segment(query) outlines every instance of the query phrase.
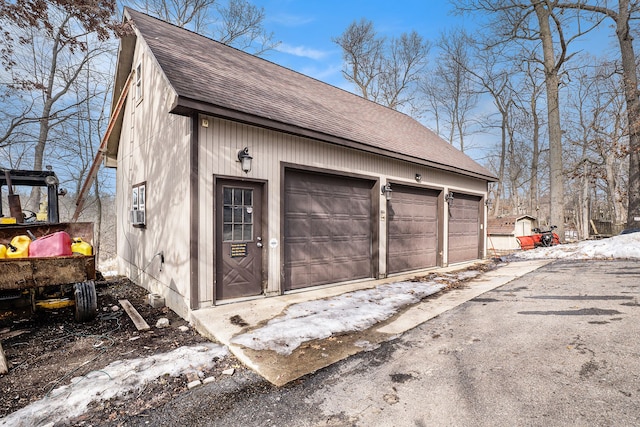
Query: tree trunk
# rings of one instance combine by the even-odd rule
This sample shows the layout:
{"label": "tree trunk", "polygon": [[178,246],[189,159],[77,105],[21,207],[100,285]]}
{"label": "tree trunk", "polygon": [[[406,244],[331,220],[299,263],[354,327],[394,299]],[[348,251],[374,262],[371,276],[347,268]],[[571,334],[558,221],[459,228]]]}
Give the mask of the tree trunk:
{"label": "tree trunk", "polygon": [[[43,170],[44,154],[50,128],[49,123],[49,118],[51,113],[53,102],[52,103],[51,93],[53,82],[50,82],[50,87],[46,89],[45,98],[45,104],[44,104],[39,125],[40,126],[38,138],[34,151],[34,157],[33,170],[38,171]],[[27,209],[38,213],[42,195],[41,187],[34,186],[31,190],[31,194]]]}
{"label": "tree trunk", "polygon": [[[39,125],[39,133],[34,152],[34,160],[33,169],[39,171],[43,170],[44,154],[50,129],[50,119],[51,113],[55,99],[53,95],[56,78],[56,73],[58,66],[58,55],[60,51],[61,39],[61,32],[71,17],[67,16],[56,35],[51,52],[51,62],[49,65],[47,84],[43,94],[44,102]],[[32,187],[28,208],[35,212],[39,211],[39,207],[41,200],[41,187]]]}
{"label": "tree trunk", "polygon": [[530,104],[533,123],[532,148],[532,152],[530,176],[530,192],[529,213],[533,214],[535,211],[537,216],[538,202],[538,177],[539,151],[539,136],[540,128],[539,119],[537,113],[537,91],[534,87]]}
{"label": "tree trunk", "polygon": [[460,151],[464,152],[465,148],[464,137],[464,131],[463,120],[462,120],[458,117],[457,121],[457,125],[459,137],[460,147]]}
{"label": "tree trunk", "polygon": [[590,201],[589,180],[587,168],[589,168],[585,162],[584,167],[585,171],[581,179],[582,186],[581,191],[580,217],[581,221],[581,229],[580,227],[581,234],[580,239],[586,239],[589,237],[590,217]]}
{"label": "tree trunk", "polygon": [[618,192],[618,186],[616,180],[616,167],[614,155],[610,152],[604,154],[604,164],[606,177],[608,204],[613,211],[611,217],[617,225],[621,222],[621,216],[622,210],[617,196]]}
{"label": "tree trunk", "polygon": [[627,228],[640,228],[640,102],[638,91],[638,85],[636,61],[633,45],[633,38],[630,32],[630,24],[629,0],[620,0],[618,16],[616,20],[616,33],[620,46],[625,94],[629,131],[629,175]]}
{"label": "tree trunk", "polygon": [[496,191],[495,196],[495,201],[493,205],[493,217],[499,216],[501,200],[504,190],[505,169],[506,155],[507,126],[507,114],[505,111],[501,111],[502,118],[501,129],[501,145],[500,162],[498,174],[498,182]]}
{"label": "tree trunk", "polygon": [[538,19],[540,31],[540,38],[543,47],[545,80],[547,99],[549,146],[550,180],[550,224],[558,227],[557,232],[561,240],[564,240],[564,196],[562,162],[562,135],[559,104],[559,86],[558,65],[555,58],[553,38],[549,22],[550,12],[545,8],[543,3],[535,0],[531,0]]}

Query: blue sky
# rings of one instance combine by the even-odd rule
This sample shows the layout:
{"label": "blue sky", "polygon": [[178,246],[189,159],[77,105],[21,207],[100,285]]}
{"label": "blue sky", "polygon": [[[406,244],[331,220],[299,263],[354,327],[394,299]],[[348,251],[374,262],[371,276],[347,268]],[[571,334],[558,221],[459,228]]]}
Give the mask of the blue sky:
{"label": "blue sky", "polygon": [[[378,33],[390,37],[398,36],[402,33],[415,30],[426,39],[435,42],[442,30],[459,27],[473,29],[477,24],[475,17],[454,15],[453,8],[447,0],[398,0],[394,1],[382,0],[252,0],[252,3],[265,9],[266,18],[265,27],[274,33],[276,40],[282,42],[277,52],[269,52],[264,58],[286,67],[336,86],[349,90],[354,89],[341,75],[342,61],[340,48],[330,40],[338,36],[353,22],[365,18],[373,22]],[[573,49],[589,49],[595,55],[603,54],[605,50],[618,48],[608,27],[588,41],[573,44]],[[436,49],[432,49],[431,54],[433,59]],[[593,51],[594,47],[601,52]]]}
{"label": "blue sky", "polygon": [[[355,92],[354,86],[341,75],[342,65],[341,48],[331,40],[340,35],[353,22],[365,18],[373,22],[378,34],[391,37],[415,30],[426,39],[435,44],[442,31],[462,27],[472,32],[486,16],[462,16],[453,14],[453,8],[448,0],[323,0],[252,0],[253,4],[264,8],[266,17],[265,26],[281,44],[276,52],[266,53],[263,58],[348,91]],[[496,130],[473,133],[466,138],[466,153],[473,158],[482,162],[500,140]],[[570,50],[589,50],[591,54],[598,56],[618,50],[611,28],[604,27],[599,33],[590,37],[588,41],[573,43]],[[495,110],[490,99],[481,98],[476,114],[484,114]],[[422,117],[421,122],[434,130],[436,126],[429,117]],[[432,47],[429,61],[432,65],[438,52]]]}
{"label": "blue sky", "polygon": [[345,81],[341,74],[342,63],[341,50],[331,39],[338,36],[355,20],[365,18],[373,22],[378,34],[390,37],[398,36],[402,33],[415,30],[425,38],[434,41],[442,30],[449,27],[472,24],[469,19],[449,14],[451,7],[446,0],[403,0],[399,1],[333,0],[318,1],[314,0],[253,0],[253,4],[265,8],[266,20],[265,25],[267,29],[274,32],[276,40],[282,41],[278,52],[270,52],[264,58],[333,85],[352,90],[351,85]]}
{"label": "blue sky", "polygon": [[[468,31],[476,25],[472,18],[452,14],[453,8],[447,0],[398,0],[394,1],[380,0],[327,0],[323,1],[309,0],[251,0],[254,5],[264,8],[266,18],[265,25],[266,29],[273,32],[276,40],[282,42],[277,51],[262,55],[265,59],[345,90],[355,92],[354,85],[346,80],[341,73],[343,63],[341,48],[331,40],[341,35],[350,24],[363,18],[372,21],[378,34],[391,38],[414,30],[434,44],[443,30],[464,26]],[[499,139],[495,134],[477,133],[468,137],[466,153],[476,160],[482,161]],[[419,120],[433,130],[437,127],[428,116]],[[433,63],[437,51],[432,47],[429,62]]]}

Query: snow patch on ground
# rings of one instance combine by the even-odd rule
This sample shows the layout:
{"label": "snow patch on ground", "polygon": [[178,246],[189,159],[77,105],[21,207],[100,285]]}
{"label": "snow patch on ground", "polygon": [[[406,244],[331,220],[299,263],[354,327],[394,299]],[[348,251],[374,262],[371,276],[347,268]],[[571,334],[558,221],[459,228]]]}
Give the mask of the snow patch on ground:
{"label": "snow patch on ground", "polygon": [[101,260],[98,261],[98,268],[104,277],[114,277],[118,275],[117,259],[114,256],[113,258]]}
{"label": "snow patch on ground", "polygon": [[477,270],[468,270],[457,273],[455,279],[457,281],[463,281],[470,280],[478,276],[483,273],[482,272]]}
{"label": "snow patch on ground", "polygon": [[227,348],[216,344],[206,344],[192,347],[181,347],[169,352],[142,358],[113,362],[101,370],[92,372],[82,377],[73,378],[70,384],[59,387],[51,391],[48,396],[17,411],[0,420],[0,426],[20,427],[43,426],[52,426],[57,423],[82,415],[92,401],[107,400],[134,391],[140,390],[148,383],[164,375],[178,376],[191,371],[212,368],[216,359],[224,357],[228,354]]}
{"label": "snow patch on ground", "polygon": [[542,247],[531,250],[516,253],[510,256],[516,259],[608,259],[640,259],[640,233],[632,233],[599,240],[583,241],[571,244],[564,244],[551,247]]}
{"label": "snow patch on ground", "polygon": [[256,350],[271,350],[283,355],[289,355],[303,343],[311,340],[328,338],[334,334],[364,330],[390,317],[403,307],[416,302],[443,289],[445,284],[432,282],[398,282],[379,286],[375,288],[347,293],[335,297],[296,304],[286,309],[283,315],[269,321],[266,326],[235,337],[230,342]]}

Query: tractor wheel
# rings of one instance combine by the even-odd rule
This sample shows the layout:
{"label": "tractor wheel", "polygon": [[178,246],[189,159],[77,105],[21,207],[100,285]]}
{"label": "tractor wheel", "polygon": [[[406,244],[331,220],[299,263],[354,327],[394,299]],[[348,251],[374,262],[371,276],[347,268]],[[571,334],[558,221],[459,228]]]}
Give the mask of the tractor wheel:
{"label": "tractor wheel", "polygon": [[75,320],[79,322],[86,322],[94,319],[97,315],[97,297],[94,281],[86,281],[84,282],[76,283],[74,286],[75,308]]}

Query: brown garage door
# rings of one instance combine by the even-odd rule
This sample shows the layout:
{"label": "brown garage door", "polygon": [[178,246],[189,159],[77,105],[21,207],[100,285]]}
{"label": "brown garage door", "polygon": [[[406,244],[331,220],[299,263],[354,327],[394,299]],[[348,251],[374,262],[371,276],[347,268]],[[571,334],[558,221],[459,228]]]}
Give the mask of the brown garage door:
{"label": "brown garage door", "polygon": [[393,185],[392,199],[387,203],[388,221],[388,274],[437,266],[438,240],[438,191]]}
{"label": "brown garage door", "polygon": [[480,246],[481,242],[480,229],[480,197],[458,193],[454,193],[454,198],[453,202],[449,204],[449,240],[448,263],[455,263],[478,259],[480,255]]}
{"label": "brown garage door", "polygon": [[373,182],[359,179],[297,171],[285,171],[284,228],[285,289],[289,290],[362,278],[372,277],[372,194]]}

